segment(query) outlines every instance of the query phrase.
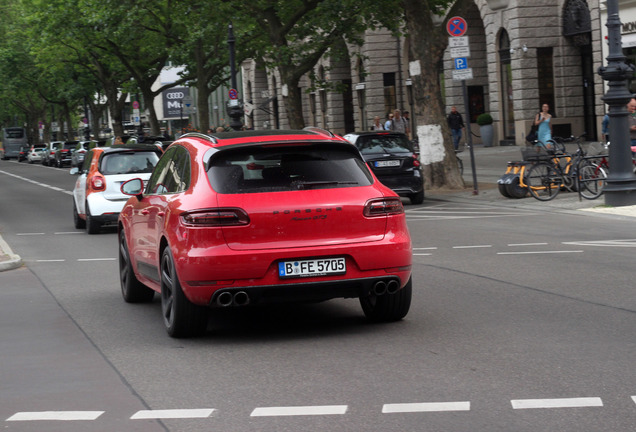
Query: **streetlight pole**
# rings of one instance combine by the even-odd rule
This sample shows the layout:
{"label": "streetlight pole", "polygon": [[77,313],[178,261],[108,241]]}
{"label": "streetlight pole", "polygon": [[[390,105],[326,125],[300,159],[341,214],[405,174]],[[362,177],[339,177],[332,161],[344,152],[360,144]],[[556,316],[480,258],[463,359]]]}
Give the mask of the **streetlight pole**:
{"label": "streetlight pole", "polygon": [[234,130],[239,131],[242,127],[241,119],[243,112],[241,105],[238,99],[238,94],[235,64],[235,38],[233,32],[233,26],[231,22],[228,26],[228,37],[229,53],[230,67],[231,81],[230,100],[228,101],[227,108],[228,114],[231,120],[230,123],[230,127]]}
{"label": "streetlight pole", "polygon": [[611,144],[609,156],[610,170],[604,190],[606,205],[621,206],[636,205],[636,177],[633,172],[630,135],[630,123],[626,106],[633,96],[627,89],[627,79],[633,76],[635,67],[624,62],[626,58],[623,54],[620,29],[621,25],[618,12],[618,0],[607,0],[607,20],[609,51],[607,58],[608,64],[598,69],[599,75],[608,82],[608,90],[602,99],[609,105],[609,114],[610,120],[609,131],[611,139]]}

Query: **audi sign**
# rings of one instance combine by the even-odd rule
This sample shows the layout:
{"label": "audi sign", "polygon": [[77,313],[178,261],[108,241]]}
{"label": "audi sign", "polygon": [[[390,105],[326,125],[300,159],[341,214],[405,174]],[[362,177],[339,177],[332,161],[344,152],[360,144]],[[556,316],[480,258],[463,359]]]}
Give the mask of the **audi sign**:
{"label": "audi sign", "polygon": [[166,90],[162,93],[163,111],[163,118],[178,118],[185,114],[182,110],[182,102],[184,98],[189,97],[189,88],[185,87],[176,87]]}

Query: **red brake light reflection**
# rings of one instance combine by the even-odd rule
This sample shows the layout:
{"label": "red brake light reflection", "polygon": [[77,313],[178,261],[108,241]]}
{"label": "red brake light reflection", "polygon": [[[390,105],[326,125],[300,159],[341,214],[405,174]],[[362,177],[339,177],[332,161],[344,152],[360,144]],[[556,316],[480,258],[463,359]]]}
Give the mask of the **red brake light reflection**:
{"label": "red brake light reflection", "polygon": [[382,216],[402,214],[404,213],[404,208],[402,203],[400,199],[396,197],[391,198],[377,199],[371,200],[365,205],[364,212],[364,216],[369,217]]}
{"label": "red brake light reflection", "polygon": [[230,226],[241,226],[248,225],[250,222],[249,217],[246,212],[241,209],[235,208],[225,208],[221,209],[217,209],[199,210],[190,212],[186,212],[181,215],[181,219],[184,225],[194,227],[207,227]]}
{"label": "red brake light reflection", "polygon": [[106,184],[104,178],[100,176],[97,175],[92,177],[91,181],[91,185],[92,189],[96,191],[105,190],[106,186]]}

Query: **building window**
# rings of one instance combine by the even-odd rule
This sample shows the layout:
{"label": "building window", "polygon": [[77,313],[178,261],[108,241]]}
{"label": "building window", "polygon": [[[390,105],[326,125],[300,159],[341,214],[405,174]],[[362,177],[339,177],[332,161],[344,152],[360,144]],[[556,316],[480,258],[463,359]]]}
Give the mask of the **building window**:
{"label": "building window", "polygon": [[[552,46],[547,48],[537,48],[537,69],[539,80],[539,105],[546,103],[550,106],[550,111],[552,115],[556,116],[556,112],[554,92],[553,52]],[[537,107],[539,110],[540,106]]]}
{"label": "building window", "polygon": [[384,97],[385,113],[391,113],[397,108],[396,93],[396,73],[383,73],[384,93]]}
{"label": "building window", "polygon": [[503,130],[505,138],[510,139],[514,139],[515,135],[515,124],[513,100],[511,59],[510,46],[510,41],[506,31],[502,30],[499,37],[499,52],[501,85],[500,90],[502,98],[501,109],[503,124]]}

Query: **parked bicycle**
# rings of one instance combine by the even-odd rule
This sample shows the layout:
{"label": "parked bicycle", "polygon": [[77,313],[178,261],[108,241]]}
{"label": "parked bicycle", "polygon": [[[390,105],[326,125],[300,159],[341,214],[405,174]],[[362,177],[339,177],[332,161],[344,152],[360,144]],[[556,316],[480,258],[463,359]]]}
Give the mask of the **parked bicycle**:
{"label": "parked bicycle", "polygon": [[[577,138],[562,139],[554,137],[551,148],[538,148],[534,155],[528,155],[528,160],[534,161],[526,176],[522,180],[526,184],[531,195],[538,200],[547,201],[554,199],[562,189],[577,191],[586,198],[601,195],[606,176],[605,171],[594,165],[590,160],[585,158],[586,153],[581,144],[584,134]],[[574,154],[570,154],[565,151],[565,142],[576,142],[578,149]]]}

